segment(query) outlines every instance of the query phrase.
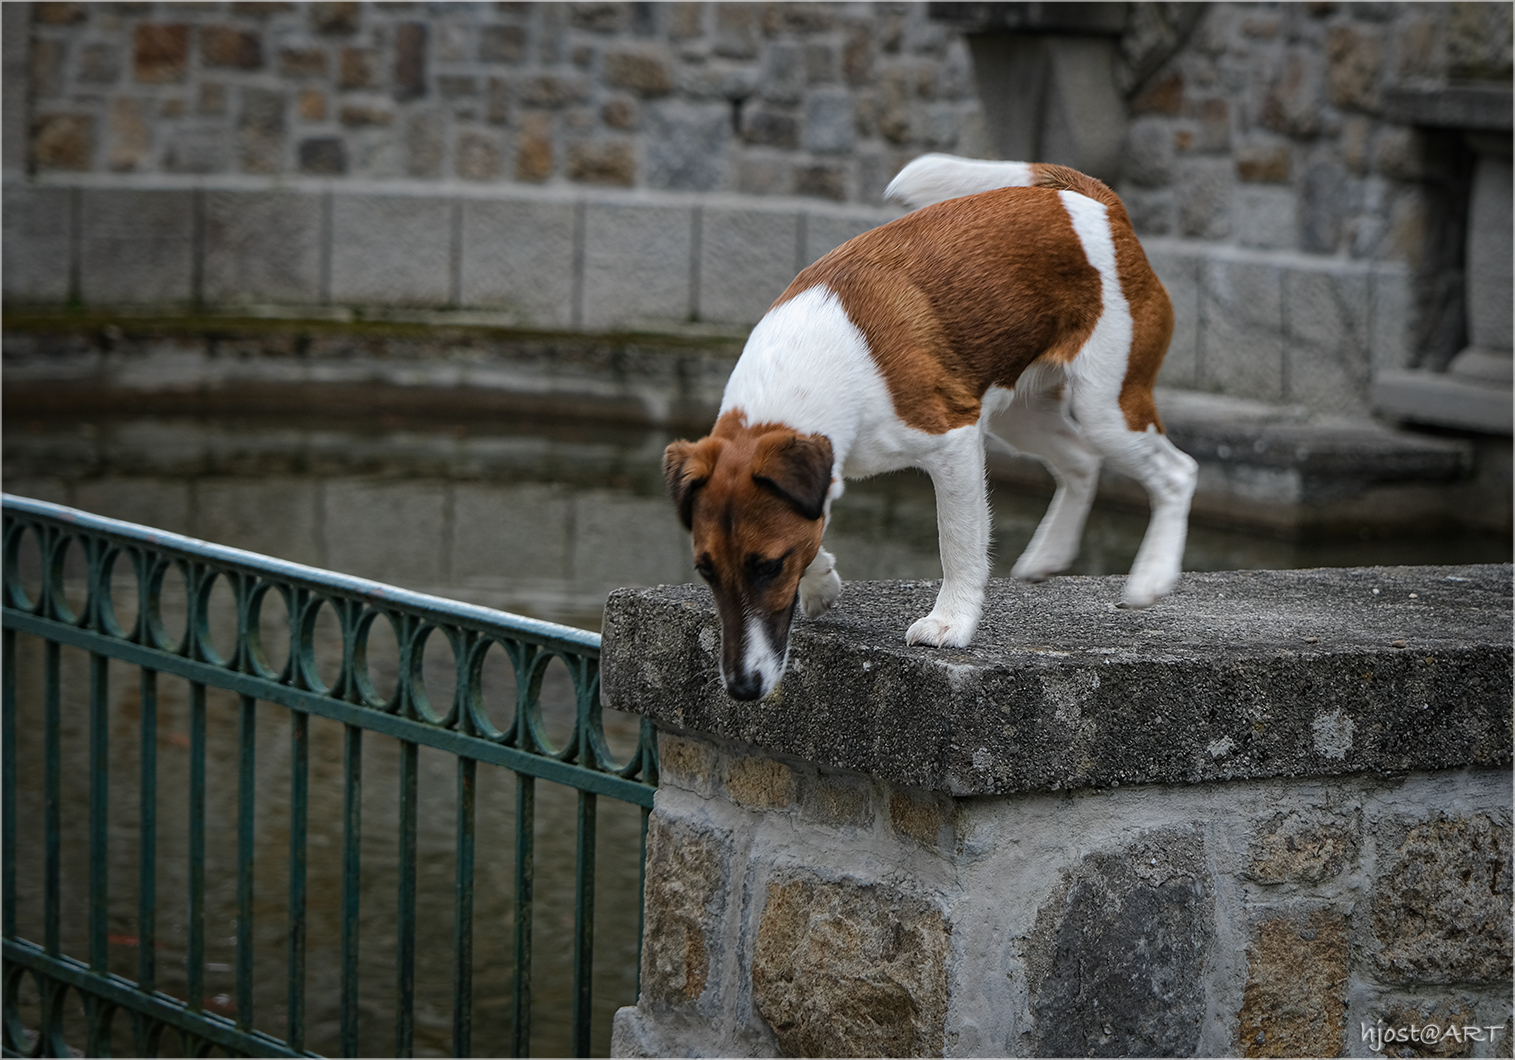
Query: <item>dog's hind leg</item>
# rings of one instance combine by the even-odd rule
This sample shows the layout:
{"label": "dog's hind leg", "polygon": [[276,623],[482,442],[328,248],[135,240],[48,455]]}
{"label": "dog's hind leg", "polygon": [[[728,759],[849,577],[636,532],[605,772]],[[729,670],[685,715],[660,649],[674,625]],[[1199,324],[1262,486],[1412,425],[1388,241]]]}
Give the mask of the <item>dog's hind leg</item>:
{"label": "dog's hind leg", "polygon": [[906,635],[906,643],[958,648],[969,644],[981,617],[989,569],[990,515],[986,491],[983,440],[977,423],[947,431],[939,436],[935,449],[919,463],[933,479],[937,505],[939,544],[944,577],[932,613],[911,624]]}
{"label": "dog's hind leg", "polygon": [[799,586],[799,598],[802,609],[807,618],[817,618],[831,608],[840,596],[842,585],[839,577],[835,571],[835,558],[825,548],[821,548],[802,576]]}
{"label": "dog's hind leg", "polygon": [[1055,494],[1032,539],[1011,570],[1014,577],[1028,581],[1040,581],[1069,567],[1078,554],[1084,526],[1096,493],[1101,460],[1099,454],[1088,445],[1067,416],[1061,374],[1042,373],[1034,367],[1022,375],[1008,411],[994,422],[998,433],[1013,449],[1041,460],[1057,482]]}
{"label": "dog's hind leg", "polygon": [[1123,601],[1126,606],[1145,607],[1170,591],[1179,577],[1186,537],[1188,513],[1197,478],[1197,462],[1177,448],[1152,424],[1143,431],[1130,430],[1117,403],[1097,400],[1080,401],[1079,391],[1074,392],[1074,412],[1086,438],[1117,470],[1139,481],[1148,493],[1151,512],[1148,526],[1124,588]]}

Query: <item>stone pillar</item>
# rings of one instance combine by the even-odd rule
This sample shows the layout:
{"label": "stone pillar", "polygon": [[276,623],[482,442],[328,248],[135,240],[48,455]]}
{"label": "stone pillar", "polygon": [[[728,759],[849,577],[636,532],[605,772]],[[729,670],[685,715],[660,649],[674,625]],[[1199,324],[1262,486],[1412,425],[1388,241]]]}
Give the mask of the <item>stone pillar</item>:
{"label": "stone pillar", "polygon": [[931,16],[966,32],[973,59],[975,82],[989,136],[999,158],[1066,164],[1113,184],[1120,174],[1122,145],[1127,125],[1125,102],[1116,82],[1120,35],[1125,26],[1125,3],[1038,4],[932,3]]}
{"label": "stone pillar", "polygon": [[714,679],[719,635],[708,592],[692,585],[615,592],[606,607],[601,681],[606,705],[650,715],[659,723],[660,783],[649,831],[641,998],[616,1015],[612,1051],[621,1056],[1380,1055],[1398,1027],[1457,1027],[1446,1055],[1509,1055],[1511,1028],[1511,567],[1506,566],[1187,574],[1172,598],[1143,612],[1118,610],[1119,578],[1063,578],[1037,587],[995,581],[977,642],[965,651],[905,648],[902,631],[933,597],[933,583],[851,583],[828,618],[796,626],[785,681],[761,703],[732,702]]}
{"label": "stone pillar", "polygon": [[1512,244],[1511,121],[1511,92],[1508,85],[1429,90],[1401,88],[1386,93],[1383,116],[1425,128],[1461,130],[1475,157],[1467,215],[1464,263],[1465,316],[1468,345],[1452,359],[1446,372],[1389,370],[1377,374],[1373,389],[1374,406],[1381,414],[1406,421],[1504,435],[1512,432],[1512,307],[1515,303],[1512,270],[1515,248]]}

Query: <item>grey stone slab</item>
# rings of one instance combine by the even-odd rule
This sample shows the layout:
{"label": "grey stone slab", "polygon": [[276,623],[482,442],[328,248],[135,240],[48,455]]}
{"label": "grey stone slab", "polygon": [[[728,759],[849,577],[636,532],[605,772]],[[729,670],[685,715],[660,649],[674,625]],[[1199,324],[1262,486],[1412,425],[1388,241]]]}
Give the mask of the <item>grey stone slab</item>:
{"label": "grey stone slab", "polygon": [[991,580],[982,625],[967,649],[907,648],[903,630],[931,608],[935,582],[847,583],[836,609],[821,620],[795,623],[787,671],[776,695],[749,704],[729,699],[716,674],[719,630],[708,589],[694,585],[616,591],[606,605],[602,659],[603,702],[679,728],[709,733],[896,783],[965,795],[1252,778],[1508,766],[1511,760],[1511,567],[1507,565],[1185,573],[1171,596],[1142,611],[1117,608],[1123,579],[1069,577],[1034,586]]}
{"label": "grey stone slab", "polygon": [[321,301],[321,263],[323,230],[322,203],[320,195],[291,191],[248,192],[209,191],[205,199],[204,298],[211,303],[312,303]]}
{"label": "grey stone slab", "polygon": [[1391,419],[1450,428],[1509,435],[1512,429],[1512,396],[1510,387],[1460,378],[1446,373],[1405,370],[1387,370],[1378,374],[1372,386],[1371,399],[1376,412]]}
{"label": "grey stone slab", "polygon": [[65,188],[46,188],[6,183],[3,194],[3,296],[8,301],[43,302],[62,302],[69,299],[74,237],[71,198],[76,192]]}
{"label": "grey stone slab", "polygon": [[86,188],[80,191],[80,294],[85,303],[143,303],[184,302],[192,298],[195,190],[141,190]]}
{"label": "grey stone slab", "polygon": [[1239,184],[1234,194],[1232,206],[1232,229],[1237,242],[1242,246],[1272,249],[1292,248],[1297,240],[1297,197],[1289,187],[1283,186]]}
{"label": "grey stone slab", "polygon": [[1414,298],[1409,267],[1399,262],[1379,262],[1373,264],[1370,274],[1369,307],[1369,344],[1372,367],[1375,372],[1409,367],[1413,352],[1410,321]]}
{"label": "grey stone slab", "polygon": [[601,202],[588,202],[585,208],[584,257],[582,325],[592,331],[686,321],[692,309],[691,282],[692,211],[688,207]]}
{"label": "grey stone slab", "polygon": [[195,537],[298,563],[321,565],[322,557],[320,538],[320,483],[308,477],[273,477],[251,482],[243,478],[203,479],[196,483]]}
{"label": "grey stone slab", "polygon": [[804,264],[808,265],[849,240],[886,222],[876,215],[844,215],[810,213],[805,220],[805,244],[803,250]]}
{"label": "grey stone slab", "polygon": [[82,482],[75,487],[71,505],[87,512],[182,534],[193,534],[191,523],[192,504],[190,483],[185,479],[137,478],[116,478]]}
{"label": "grey stone slab", "polygon": [[[346,479],[326,483],[322,499],[323,539],[327,566],[341,572],[424,591],[444,584],[444,489],[441,485],[427,486],[411,482],[384,482]],[[435,548],[418,547],[417,542],[435,542]]]}
{"label": "grey stone slab", "polygon": [[667,502],[662,496],[634,497],[608,493],[585,492],[575,497],[572,547],[572,575],[578,585],[603,591],[626,584],[682,583],[694,580],[692,553],[686,536],[668,532]]}
{"label": "grey stone slab", "polygon": [[1144,247],[1149,262],[1168,292],[1174,311],[1174,330],[1159,378],[1162,385],[1189,388],[1198,386],[1198,324],[1200,309],[1199,258],[1173,241],[1151,240]]}
{"label": "grey stone slab", "polygon": [[522,325],[544,327],[568,327],[574,324],[574,233],[576,207],[571,203],[519,200],[511,201],[467,200],[462,203],[462,231],[460,301],[465,306],[509,309],[519,314]]}
{"label": "grey stone slab", "polygon": [[1369,332],[1369,280],[1367,268],[1349,265],[1345,267],[1286,270],[1283,275],[1284,305],[1286,327],[1285,398],[1323,413],[1361,417],[1368,415],[1368,390],[1371,379],[1368,342]]}
{"label": "grey stone slab", "polygon": [[1200,387],[1239,397],[1276,401],[1283,398],[1284,347],[1282,270],[1277,264],[1212,256],[1200,268],[1201,300],[1198,377]]}
{"label": "grey stone slab", "polygon": [[452,199],[425,196],[335,193],[332,204],[330,300],[337,303],[424,306],[447,305],[451,294]]}
{"label": "grey stone slab", "polygon": [[793,279],[799,231],[798,214],[767,211],[707,208],[703,211],[697,315],[703,321],[742,324],[755,324]]}
{"label": "grey stone slab", "polygon": [[454,485],[454,522],[451,570],[455,583],[476,579],[507,581],[570,578],[573,500],[565,490],[549,485],[530,483],[503,487],[467,484]]}

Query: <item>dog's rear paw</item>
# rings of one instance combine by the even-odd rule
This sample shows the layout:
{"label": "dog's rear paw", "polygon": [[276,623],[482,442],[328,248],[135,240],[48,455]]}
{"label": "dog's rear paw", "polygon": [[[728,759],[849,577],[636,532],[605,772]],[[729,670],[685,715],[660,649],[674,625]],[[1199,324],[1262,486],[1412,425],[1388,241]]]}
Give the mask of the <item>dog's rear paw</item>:
{"label": "dog's rear paw", "polygon": [[1122,606],[1128,608],[1144,608],[1152,605],[1160,598],[1167,595],[1176,586],[1177,574],[1167,577],[1154,578],[1148,577],[1128,577],[1123,593]]}
{"label": "dog's rear paw", "polygon": [[970,641],[978,623],[941,616],[934,612],[918,620],[909,627],[906,636],[907,645],[925,645],[939,647],[965,647]]}
{"label": "dog's rear paw", "polygon": [[803,611],[807,618],[813,619],[822,615],[836,603],[840,596],[842,585],[840,578],[832,568],[822,573],[813,574],[807,573],[801,580],[799,588],[800,603]]}

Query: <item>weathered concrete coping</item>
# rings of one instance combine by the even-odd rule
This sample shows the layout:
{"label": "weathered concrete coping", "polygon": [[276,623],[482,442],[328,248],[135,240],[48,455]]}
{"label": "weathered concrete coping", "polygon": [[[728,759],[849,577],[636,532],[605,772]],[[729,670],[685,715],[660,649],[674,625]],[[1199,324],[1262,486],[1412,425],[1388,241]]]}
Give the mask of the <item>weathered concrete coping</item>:
{"label": "weathered concrete coping", "polygon": [[902,784],[963,795],[1267,777],[1401,771],[1510,763],[1512,755],[1511,566],[1489,565],[1186,573],[1172,596],[1145,611],[1120,609],[1120,578],[1061,578],[1039,585],[992,581],[984,620],[973,645],[963,650],[907,648],[902,635],[910,621],[930,610],[935,582],[848,583],[836,611],[817,622],[796,621],[788,671],[780,688],[760,703],[734,702],[716,678],[718,631],[708,590],[690,585],[616,591],[606,605],[602,659],[603,702],[670,726],[733,738],[776,752]]}

